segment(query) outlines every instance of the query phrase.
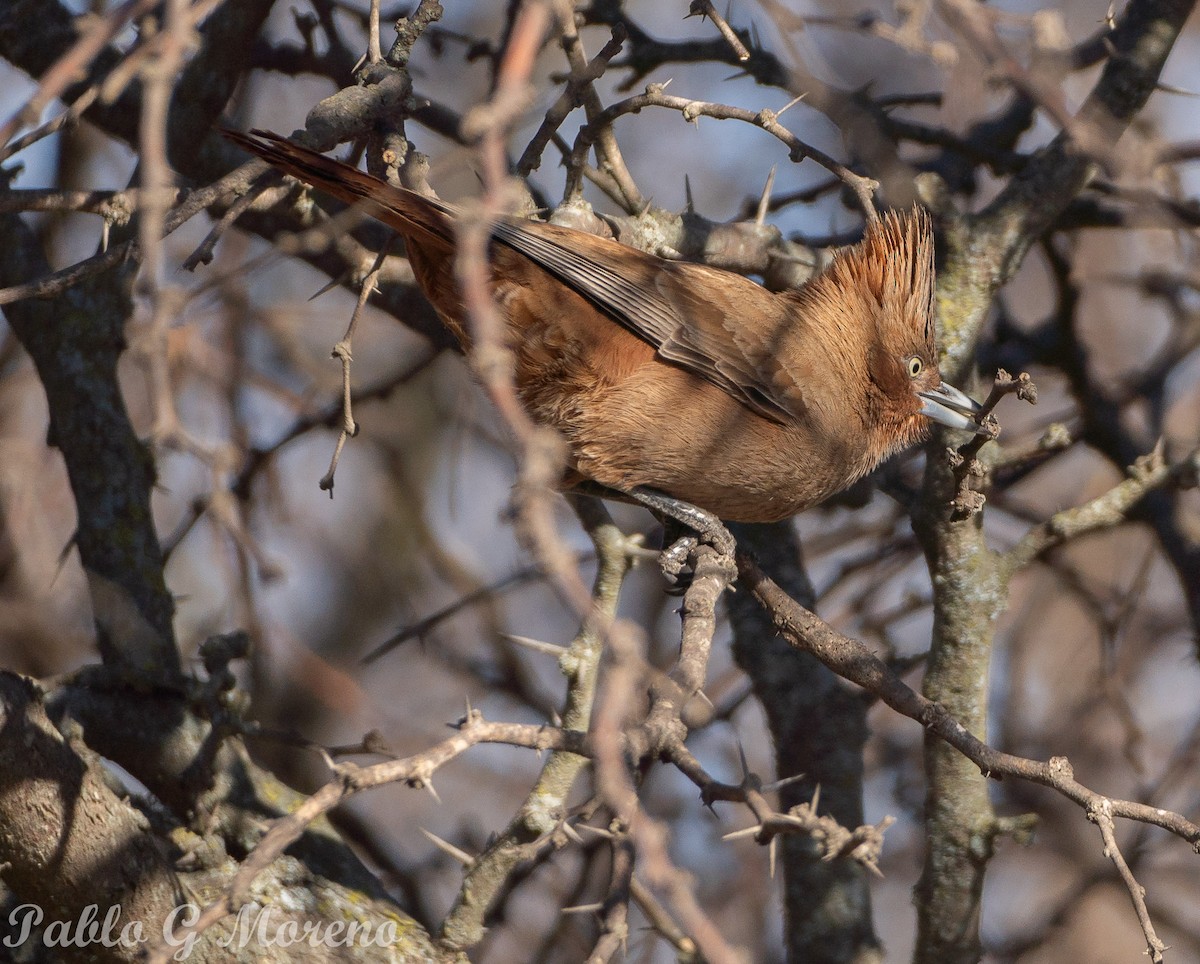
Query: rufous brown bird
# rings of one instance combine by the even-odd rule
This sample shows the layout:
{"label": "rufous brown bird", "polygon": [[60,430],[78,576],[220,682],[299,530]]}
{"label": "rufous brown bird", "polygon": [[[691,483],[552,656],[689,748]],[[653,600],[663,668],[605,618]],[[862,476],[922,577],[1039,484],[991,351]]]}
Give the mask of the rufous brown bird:
{"label": "rufous brown bird", "polygon": [[[704,509],[728,521],[763,522],[784,519],[845,488],[892,454],[926,437],[930,420],[975,432],[978,403],[940,379],[935,350],[933,237],[927,213],[915,209],[868,223],[862,242],[840,252],[826,270],[800,289],[773,293],[743,276],[710,267],[662,259],[608,239],[546,223],[514,218],[495,223],[491,248],[492,293],[506,321],[518,396],[533,419],[561,431],[569,446],[570,460],[563,489],[592,481],[626,495],[662,494]],[[454,277],[455,207],[398,187],[269,132],[226,132],[236,143],[287,173],[374,216],[402,235],[418,284],[465,351],[472,338]]]}

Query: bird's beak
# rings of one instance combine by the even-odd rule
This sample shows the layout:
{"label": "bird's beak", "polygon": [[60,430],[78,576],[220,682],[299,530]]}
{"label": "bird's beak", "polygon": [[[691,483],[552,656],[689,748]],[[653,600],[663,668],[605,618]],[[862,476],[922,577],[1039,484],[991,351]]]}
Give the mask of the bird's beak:
{"label": "bird's beak", "polygon": [[961,391],[943,381],[937,389],[916,393],[922,400],[921,413],[932,420],[951,428],[987,435],[987,429],[983,428],[974,417],[983,407],[979,403]]}

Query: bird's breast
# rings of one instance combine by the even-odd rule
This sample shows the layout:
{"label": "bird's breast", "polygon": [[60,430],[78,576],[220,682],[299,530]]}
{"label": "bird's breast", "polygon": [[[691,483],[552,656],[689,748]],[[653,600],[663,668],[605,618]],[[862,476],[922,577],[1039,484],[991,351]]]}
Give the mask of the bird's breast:
{"label": "bird's breast", "polygon": [[782,424],[763,418],[706,381],[653,358],[624,379],[595,393],[589,406],[572,421],[558,426],[568,437],[577,471],[606,485],[624,490],[643,485],[702,507],[730,521],[766,522],[787,518],[849,485],[865,471],[863,454],[855,450],[855,433],[834,434],[805,413]]}

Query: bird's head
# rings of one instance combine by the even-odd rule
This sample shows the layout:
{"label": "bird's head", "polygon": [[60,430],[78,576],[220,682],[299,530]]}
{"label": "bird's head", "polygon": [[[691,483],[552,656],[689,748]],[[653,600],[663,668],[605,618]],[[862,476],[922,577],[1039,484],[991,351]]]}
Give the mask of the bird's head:
{"label": "bird's head", "polygon": [[906,213],[889,212],[868,226],[862,242],[849,251],[832,270],[840,270],[844,290],[853,291],[862,302],[858,309],[868,316],[866,363],[868,403],[872,420],[887,437],[886,444],[891,452],[925,438],[931,421],[960,430],[984,432],[973,416],[981,409],[976,401],[942,380],[937,364],[934,303],[934,249],[931,221],[924,209],[914,208]]}

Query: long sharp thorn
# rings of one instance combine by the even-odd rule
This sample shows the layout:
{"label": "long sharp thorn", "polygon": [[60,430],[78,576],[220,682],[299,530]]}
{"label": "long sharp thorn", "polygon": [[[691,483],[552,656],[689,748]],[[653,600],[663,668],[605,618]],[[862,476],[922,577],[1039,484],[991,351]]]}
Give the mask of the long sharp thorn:
{"label": "long sharp thorn", "polygon": [[425,828],[419,828],[421,833],[427,837],[434,846],[465,866],[469,866],[474,863],[474,859],[464,851],[456,847]]}
{"label": "long sharp thorn", "polygon": [[766,180],[763,190],[760,197],[755,219],[755,223],[760,226],[764,224],[766,216],[769,210],[770,199],[776,174],[777,167],[773,165]]}
{"label": "long sharp thorn", "polygon": [[515,644],[537,652],[558,657],[566,652],[566,647],[556,644],[539,640],[529,637],[506,633],[500,633],[501,637]]}
{"label": "long sharp thorn", "polygon": [[777,119],[792,107],[804,99],[807,95],[802,93],[787,103],[784,107],[777,111],[775,115]]}
{"label": "long sharp thorn", "polygon": [[341,285],[350,272],[346,271],[341,275],[331,280],[321,287],[312,295],[307,299],[310,303],[329,291]]}
{"label": "long sharp thorn", "polygon": [[583,823],[578,826],[578,830],[585,830],[591,833],[606,839],[615,839],[615,835],[606,828],[598,827],[589,824]]}
{"label": "long sharp thorn", "polygon": [[763,793],[775,792],[805,779],[806,774],[801,773],[772,782],[763,786],[762,789]]}
{"label": "long sharp thorn", "polygon": [[561,908],[561,914],[573,914],[597,912],[603,908],[603,903],[592,903],[568,907]]}

